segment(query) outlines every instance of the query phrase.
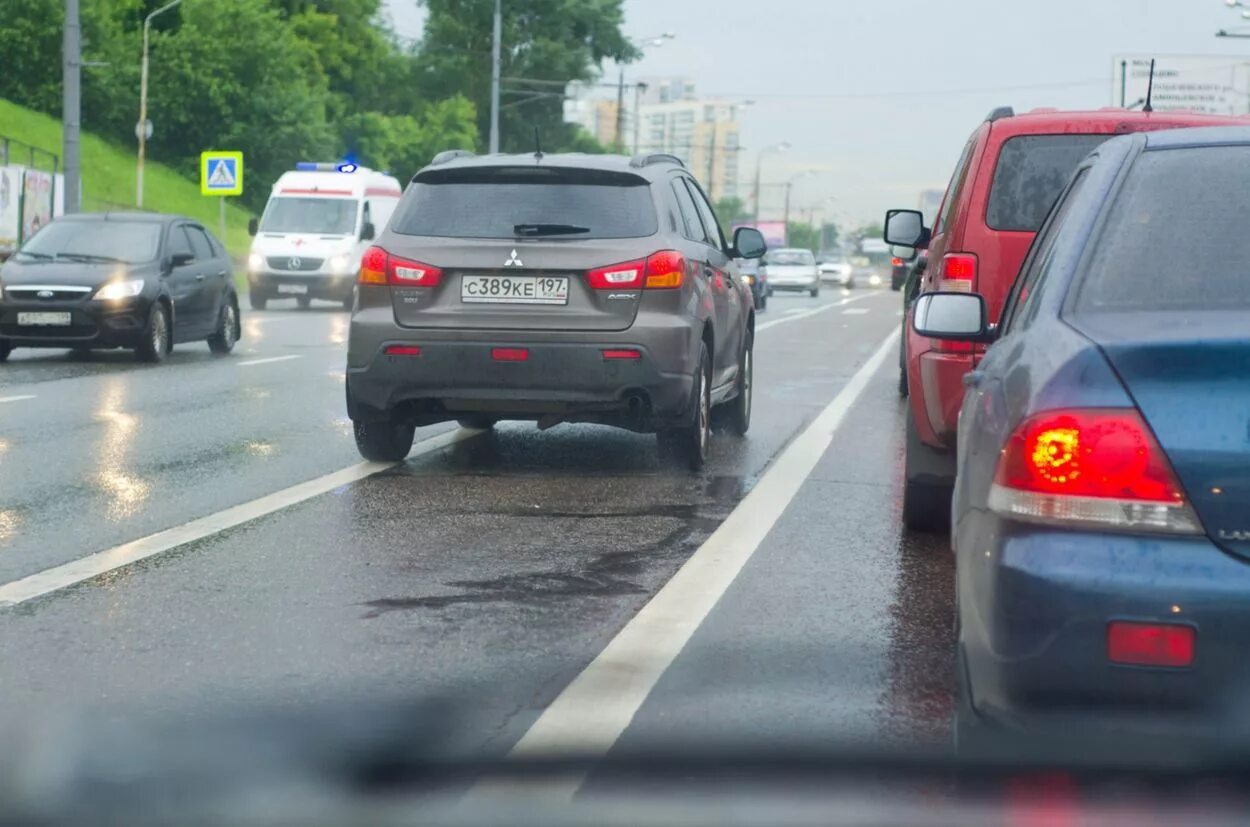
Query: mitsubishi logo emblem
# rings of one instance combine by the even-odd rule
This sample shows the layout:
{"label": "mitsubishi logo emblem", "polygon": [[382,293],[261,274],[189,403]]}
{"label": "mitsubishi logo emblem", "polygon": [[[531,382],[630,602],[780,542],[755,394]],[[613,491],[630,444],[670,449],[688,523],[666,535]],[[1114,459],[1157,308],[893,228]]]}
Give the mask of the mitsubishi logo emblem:
{"label": "mitsubishi logo emblem", "polygon": [[524,267],[523,262],[519,259],[518,254],[516,249],[513,249],[509,258],[504,263],[504,267]]}
{"label": "mitsubishi logo emblem", "polygon": [[288,262],[289,269],[294,270],[299,270],[302,265],[302,261],[300,257],[291,257]]}

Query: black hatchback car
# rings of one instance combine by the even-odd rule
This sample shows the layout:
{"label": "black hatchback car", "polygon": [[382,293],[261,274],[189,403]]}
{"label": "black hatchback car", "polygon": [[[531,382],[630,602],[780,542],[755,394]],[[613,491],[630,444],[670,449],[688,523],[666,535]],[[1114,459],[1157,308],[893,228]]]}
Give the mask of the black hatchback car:
{"label": "black hatchback car", "polygon": [[57,218],[32,237],[0,268],[0,362],[16,347],[88,349],[130,347],[145,361],[161,362],[176,343],[206,340],[213,353],[228,354],[240,337],[240,317],[230,261],[222,244],[198,222],[178,216],[136,213],[81,214]]}

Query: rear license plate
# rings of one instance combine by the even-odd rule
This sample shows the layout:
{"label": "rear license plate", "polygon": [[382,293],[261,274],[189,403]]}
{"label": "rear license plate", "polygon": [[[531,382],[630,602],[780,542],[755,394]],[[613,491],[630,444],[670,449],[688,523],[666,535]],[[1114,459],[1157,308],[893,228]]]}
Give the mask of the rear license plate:
{"label": "rear license plate", "polygon": [[307,285],[299,284],[279,284],[276,291],[280,294],[297,294],[302,295],[308,293],[309,289]]}
{"label": "rear license plate", "polygon": [[18,326],[70,326],[72,317],[71,313],[67,312],[18,312],[17,317]]}
{"label": "rear license plate", "polygon": [[568,301],[568,278],[543,276],[495,276],[467,275],[462,277],[461,292],[462,303],[510,303],[521,304],[566,305]]}

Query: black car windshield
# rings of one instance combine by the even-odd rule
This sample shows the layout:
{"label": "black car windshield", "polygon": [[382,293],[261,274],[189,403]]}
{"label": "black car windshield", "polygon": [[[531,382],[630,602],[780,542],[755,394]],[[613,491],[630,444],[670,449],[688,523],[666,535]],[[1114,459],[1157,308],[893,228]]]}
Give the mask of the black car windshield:
{"label": "black car windshield", "polygon": [[328,235],[349,235],[354,234],[359,201],[352,199],[316,197],[279,197],[269,200],[259,227],[262,232],[285,233],[304,233]]}
{"label": "black car windshield", "polygon": [[573,240],[646,237],[657,232],[657,217],[646,180],[631,176],[597,175],[590,171],[539,171],[544,174],[514,172],[490,173],[490,177],[420,180],[413,184],[391,226],[395,232],[407,235],[464,238],[515,238],[536,235]]}
{"label": "black car windshield", "polygon": [[767,254],[764,259],[764,263],[770,265],[797,265],[810,264],[814,263],[814,258],[810,252],[790,250],[778,250]]}
{"label": "black car windshield", "polygon": [[106,221],[56,221],[47,225],[20,248],[17,254],[18,260],[45,260],[61,258],[86,258],[134,263],[151,261],[157,256],[162,225],[152,222],[110,220]]}

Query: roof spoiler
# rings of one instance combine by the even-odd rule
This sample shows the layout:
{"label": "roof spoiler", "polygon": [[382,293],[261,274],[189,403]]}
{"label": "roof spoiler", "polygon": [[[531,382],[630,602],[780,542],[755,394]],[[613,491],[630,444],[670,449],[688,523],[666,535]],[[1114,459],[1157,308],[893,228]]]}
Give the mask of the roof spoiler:
{"label": "roof spoiler", "polygon": [[1015,114],[1013,107],[1009,106],[1001,106],[993,109],[987,116],[985,121],[991,123],[1004,118],[1013,117]]}
{"label": "roof spoiler", "polygon": [[681,159],[674,155],[666,153],[641,153],[632,157],[629,163],[632,168],[640,168],[659,163],[672,163],[684,168],[684,164]]}
{"label": "roof spoiler", "polygon": [[474,152],[467,150],[457,149],[437,153],[428,165],[433,166],[443,164],[458,158],[475,156]]}

